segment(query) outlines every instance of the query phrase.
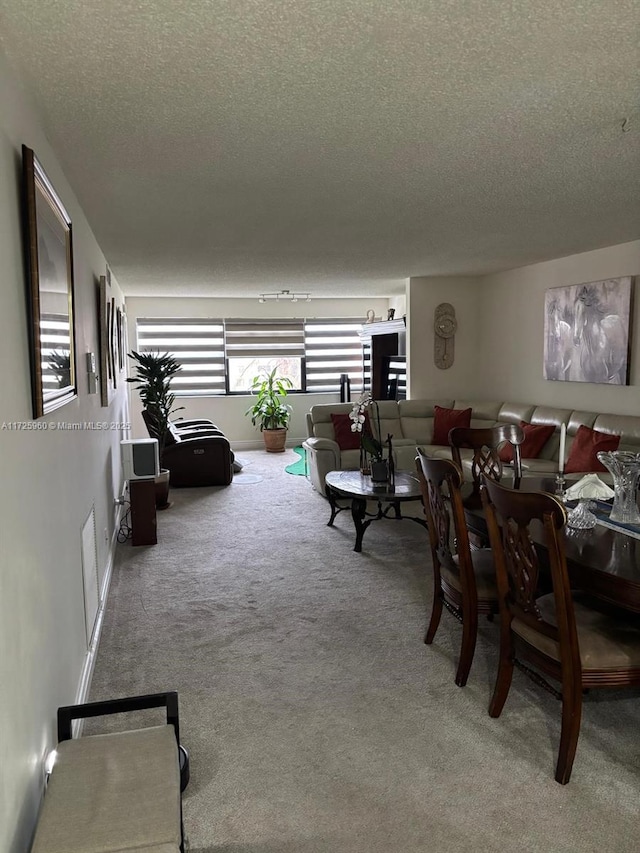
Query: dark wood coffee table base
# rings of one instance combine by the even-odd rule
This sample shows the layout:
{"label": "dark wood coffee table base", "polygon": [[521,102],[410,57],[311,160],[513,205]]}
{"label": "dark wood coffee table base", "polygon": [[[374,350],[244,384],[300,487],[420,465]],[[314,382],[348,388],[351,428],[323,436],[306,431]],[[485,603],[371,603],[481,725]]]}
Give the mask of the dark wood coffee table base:
{"label": "dark wood coffee table base", "polygon": [[[420,486],[416,478],[405,472],[396,472],[394,487],[379,488],[372,485],[369,478],[357,472],[330,472],[326,479],[326,490],[331,509],[331,515],[327,524],[332,527],[336,516],[342,511],[350,508],[356,533],[355,552],[361,552],[364,533],[373,521],[383,519],[401,520],[408,519],[427,528],[426,519],[401,515],[401,502],[421,500]],[[367,501],[377,501],[377,512],[367,512]],[[337,501],[341,498],[349,500],[350,504],[341,506]]]}

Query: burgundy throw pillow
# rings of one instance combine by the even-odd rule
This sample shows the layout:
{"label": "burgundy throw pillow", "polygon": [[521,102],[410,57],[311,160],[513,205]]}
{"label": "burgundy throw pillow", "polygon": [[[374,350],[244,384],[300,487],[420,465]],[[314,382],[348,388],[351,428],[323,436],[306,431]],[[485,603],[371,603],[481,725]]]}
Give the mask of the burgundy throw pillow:
{"label": "burgundy throw pillow", "polygon": [[468,408],[463,410],[459,410],[440,407],[436,405],[434,408],[434,423],[432,444],[437,445],[448,445],[448,437],[449,431],[455,427],[469,428],[471,419],[472,409]]}
{"label": "burgundy throw pillow", "polygon": [[564,469],[565,473],[602,472],[608,470],[597,460],[596,453],[603,451],[617,451],[620,441],[620,436],[597,431],[583,425],[578,428]]}
{"label": "burgundy throw pillow", "polygon": [[[362,432],[358,431],[352,431],[351,427],[353,423],[348,413],[331,413],[331,418],[335,436],[335,440],[338,444],[341,450],[346,450],[359,449]],[[362,428],[369,430],[368,420],[368,416],[365,412],[365,421]]]}
{"label": "burgundy throw pillow", "polygon": [[[521,458],[525,458],[534,459],[538,457],[544,446],[554,433],[555,429],[554,425],[534,424],[520,421],[519,425],[523,429],[524,435],[524,442],[520,445],[521,453]],[[510,443],[506,443],[499,451],[499,457],[502,462],[513,462],[513,447]]]}

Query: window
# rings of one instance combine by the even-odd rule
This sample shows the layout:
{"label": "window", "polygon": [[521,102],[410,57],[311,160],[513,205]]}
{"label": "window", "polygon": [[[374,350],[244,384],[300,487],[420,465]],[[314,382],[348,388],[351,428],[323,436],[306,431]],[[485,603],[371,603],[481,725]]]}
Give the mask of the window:
{"label": "window", "polygon": [[71,383],[71,343],[69,314],[42,313],[40,324],[40,346],[43,398],[45,402],[57,399],[61,395],[61,391],[68,388]]}
{"label": "window", "polygon": [[171,386],[175,396],[204,396],[225,395],[224,325],[222,320],[206,319],[159,319],[137,318],[137,345],[140,352],[158,351],[168,352],[182,364],[182,371],[173,378]]}
{"label": "window", "polygon": [[316,392],[338,392],[340,385],[340,375],[344,373],[348,374],[352,393],[361,393],[363,386],[363,354],[362,346],[358,333],[362,327],[362,320],[346,319],[315,319],[304,321],[306,367],[306,390]]}
{"label": "window", "polygon": [[264,370],[278,369],[278,373],[291,379],[293,390],[319,393],[340,391],[340,374],[348,374],[352,393],[359,394],[363,387],[363,348],[358,334],[362,327],[362,319],[293,319],[271,320],[171,318],[137,318],[137,349],[141,352],[168,352],[182,364],[182,371],[172,379],[172,388],[176,396],[206,396],[236,393],[249,393],[253,378]]}
{"label": "window", "polygon": [[253,378],[264,370],[271,370],[276,366],[280,375],[291,379],[293,390],[305,390],[304,379],[304,333],[302,320],[226,320],[225,325],[225,334],[229,393],[246,393],[250,390]]}
{"label": "window", "polygon": [[383,372],[386,373],[386,394],[385,399],[397,400],[406,399],[406,357],[398,355],[396,356],[387,356],[383,357]]}

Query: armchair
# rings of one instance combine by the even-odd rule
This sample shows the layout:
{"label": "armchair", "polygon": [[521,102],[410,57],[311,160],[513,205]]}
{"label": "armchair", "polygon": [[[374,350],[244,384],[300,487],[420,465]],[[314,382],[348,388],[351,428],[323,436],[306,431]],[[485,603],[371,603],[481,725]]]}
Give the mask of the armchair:
{"label": "armchair", "polygon": [[[169,470],[171,486],[178,487],[214,486],[229,485],[232,480],[235,462],[229,441],[213,422],[204,420],[171,422],[165,438],[164,448],[162,452],[161,465]],[[155,437],[147,412],[143,411],[142,415],[151,437]]]}

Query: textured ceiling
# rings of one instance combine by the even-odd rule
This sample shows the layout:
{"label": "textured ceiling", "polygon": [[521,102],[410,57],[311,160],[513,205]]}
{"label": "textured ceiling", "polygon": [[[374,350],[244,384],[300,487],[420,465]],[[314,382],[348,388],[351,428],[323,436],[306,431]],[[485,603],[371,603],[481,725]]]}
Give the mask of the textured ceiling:
{"label": "textured ceiling", "polygon": [[115,274],[126,293],[251,295],[284,287],[326,296],[381,296],[402,292],[408,276],[486,273],[636,239],[640,234],[639,0],[465,0],[151,0],[0,0],[0,45],[33,95],[53,146]]}

